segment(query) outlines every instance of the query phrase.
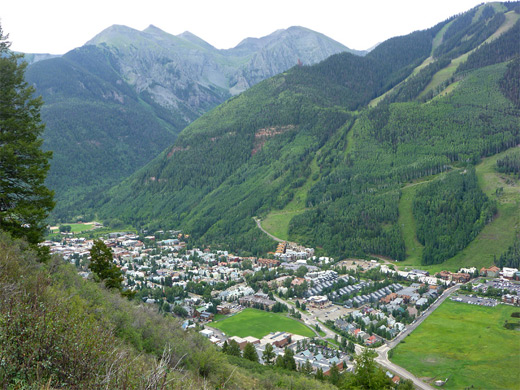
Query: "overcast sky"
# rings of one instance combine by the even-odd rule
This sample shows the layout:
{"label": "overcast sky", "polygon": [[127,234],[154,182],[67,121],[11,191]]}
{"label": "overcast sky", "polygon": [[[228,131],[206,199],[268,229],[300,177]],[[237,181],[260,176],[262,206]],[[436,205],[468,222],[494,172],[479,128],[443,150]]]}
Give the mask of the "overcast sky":
{"label": "overcast sky", "polygon": [[188,30],[218,48],[232,48],[246,37],[262,37],[278,29],[297,25],[309,28],[322,33],[340,42],[351,49],[367,49],[391,37],[405,34],[430,27],[453,15],[466,11],[483,2],[482,0],[302,0],[265,0],[259,1],[237,0],[88,0],[2,0],[0,11],[0,20],[4,33],[9,35],[13,50],[29,53],[45,53],[62,54],[83,44],[104,29],[114,24],[120,24],[141,30],[152,24],[169,33],[176,35]]}

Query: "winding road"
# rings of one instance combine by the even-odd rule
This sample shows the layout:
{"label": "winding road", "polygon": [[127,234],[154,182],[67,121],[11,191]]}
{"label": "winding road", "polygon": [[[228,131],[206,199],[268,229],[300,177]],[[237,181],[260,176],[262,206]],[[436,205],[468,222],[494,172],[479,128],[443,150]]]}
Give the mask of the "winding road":
{"label": "winding road", "polygon": [[258,228],[274,240],[278,242],[285,242],[285,240],[283,240],[275,236],[268,232],[261,226],[261,222],[259,218],[253,217],[256,223]]}

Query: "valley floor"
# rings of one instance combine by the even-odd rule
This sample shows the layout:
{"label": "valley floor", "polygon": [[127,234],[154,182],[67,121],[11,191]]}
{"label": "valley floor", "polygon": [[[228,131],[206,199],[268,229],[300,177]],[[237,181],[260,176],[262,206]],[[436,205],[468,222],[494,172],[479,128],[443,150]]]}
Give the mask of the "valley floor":
{"label": "valley floor", "polygon": [[495,307],[476,306],[447,300],[410,335],[395,348],[392,361],[424,379],[449,380],[443,388],[448,389],[458,389],[470,387],[478,389],[511,389],[516,387],[520,380],[520,374],[518,370],[520,363],[519,347],[520,343],[520,332],[516,330],[509,330],[504,327],[504,322],[511,319],[512,313],[520,311],[518,307],[499,305]]}

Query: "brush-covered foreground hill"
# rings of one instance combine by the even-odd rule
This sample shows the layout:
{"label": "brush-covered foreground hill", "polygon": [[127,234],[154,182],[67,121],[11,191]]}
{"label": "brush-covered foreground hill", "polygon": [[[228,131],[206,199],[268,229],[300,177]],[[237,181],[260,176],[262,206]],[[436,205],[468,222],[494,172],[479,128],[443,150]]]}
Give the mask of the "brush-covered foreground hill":
{"label": "brush-covered foreground hill", "polygon": [[296,65],[299,59],[306,64],[316,63],[331,55],[348,49],[339,43],[319,33],[300,27],[292,27],[258,39],[246,39],[234,49],[219,50],[189,32],[174,36],[152,26],[141,32],[124,26],[112,26],[96,36],[85,45],[59,57],[44,60],[29,54],[28,59],[32,63],[25,76],[45,101],[41,114],[46,125],[44,149],[55,151],[47,184],[55,190],[58,203],[53,216],[60,218],[82,214],[84,199],[90,199],[103,188],[108,188],[144,165],[175,140],[177,134],[191,122],[207,111],[254,84]]}
{"label": "brush-covered foreground hill", "polygon": [[195,331],[182,331],[179,319],[158,312],[155,306],[137,304],[121,297],[118,292],[109,291],[92,281],[82,279],[75,268],[57,256],[44,265],[24,242],[13,240],[0,231],[0,354],[2,358],[0,373],[0,386],[7,389],[99,389],[218,389],[336,389],[333,385],[293,371],[260,365],[241,358],[228,356],[218,351],[216,347]]}
{"label": "brush-covered foreground hill", "polygon": [[[424,263],[439,262],[454,254],[445,248],[463,249],[492,217],[496,207],[481,191],[472,168],[480,159],[517,145],[520,141],[518,100],[510,88],[518,83],[518,75],[513,70],[519,55],[518,39],[519,27],[518,3],[495,3],[480,6],[428,29],[388,40],[363,57],[347,53],[335,55],[317,65],[297,67],[263,82],[216,108],[193,123],[181,133],[175,143],[150,163],[108,193],[100,207],[101,215],[122,218],[138,226],[178,226],[209,242],[226,242],[234,249],[244,248],[253,253],[272,249],[272,242],[258,231],[252,216],[268,217],[274,213],[287,214],[288,239],[322,248],[326,253],[337,256],[376,254],[404,260],[405,249],[398,209],[402,186],[411,181],[447,172],[450,192],[459,195],[446,198],[443,191],[432,187],[426,206],[413,212],[421,217],[421,229],[440,236],[436,242],[425,242]],[[455,225],[449,215],[460,215],[465,217]],[[304,199],[298,210],[294,206],[298,199]],[[463,181],[452,175],[465,175]]]}

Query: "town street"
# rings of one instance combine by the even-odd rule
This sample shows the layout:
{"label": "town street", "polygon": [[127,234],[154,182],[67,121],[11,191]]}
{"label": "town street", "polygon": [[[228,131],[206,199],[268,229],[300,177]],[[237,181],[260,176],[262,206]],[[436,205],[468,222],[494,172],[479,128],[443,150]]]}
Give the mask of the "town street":
{"label": "town street", "polygon": [[[395,373],[402,378],[409,379],[413,381],[415,387],[427,390],[432,390],[435,388],[421,380],[403,368],[391,362],[388,358],[388,351],[393,348],[406,337],[443,303],[447,297],[460,288],[459,283],[445,290],[441,296],[426,310],[422,314],[416,321],[411,324],[393,340],[376,349],[378,355],[374,360],[383,367]],[[356,345],[356,352],[360,353],[363,347]]]}

